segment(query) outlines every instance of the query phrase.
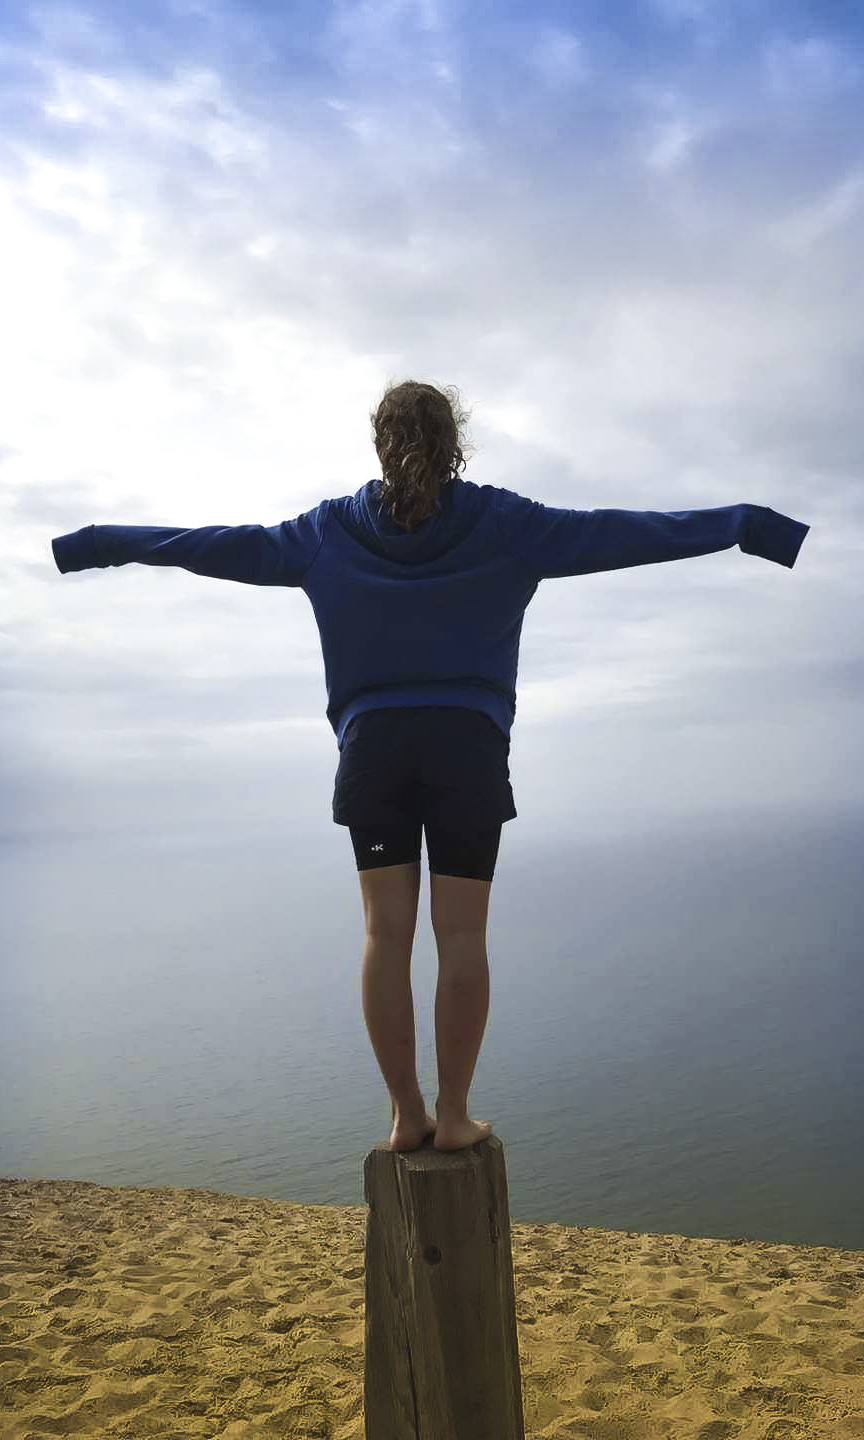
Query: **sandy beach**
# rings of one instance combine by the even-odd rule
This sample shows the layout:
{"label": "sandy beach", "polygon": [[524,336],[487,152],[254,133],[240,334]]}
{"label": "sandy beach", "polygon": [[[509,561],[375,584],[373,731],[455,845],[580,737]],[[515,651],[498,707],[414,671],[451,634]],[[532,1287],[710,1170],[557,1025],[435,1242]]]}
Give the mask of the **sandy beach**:
{"label": "sandy beach", "polygon": [[[302,1206],[199,1190],[110,1188],[82,1182],[4,1179],[0,1184],[0,1428],[3,1440],[36,1440],[44,1436],[289,1437],[306,1440],[362,1440],[363,1406],[365,1207]],[[512,1238],[526,1437],[636,1440],[670,1435],[677,1440],[772,1440],[864,1436],[864,1252],[512,1222]]]}

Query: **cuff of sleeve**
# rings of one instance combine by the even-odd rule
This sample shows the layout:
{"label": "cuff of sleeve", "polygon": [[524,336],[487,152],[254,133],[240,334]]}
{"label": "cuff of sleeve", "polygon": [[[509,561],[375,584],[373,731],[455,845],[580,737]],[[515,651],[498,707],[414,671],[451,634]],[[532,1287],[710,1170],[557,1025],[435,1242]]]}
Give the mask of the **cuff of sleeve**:
{"label": "cuff of sleeve", "polygon": [[100,563],[97,557],[95,542],[94,526],[90,525],[75,532],[51,539],[51,546],[56,565],[61,574],[95,567]]}
{"label": "cuff of sleeve", "polygon": [[767,559],[792,569],[810,526],[774,511],[770,507],[754,506],[750,517],[746,540],[739,545],[743,552]]}
{"label": "cuff of sleeve", "polygon": [[780,564],[791,569],[794,565],[810,526],[767,508],[765,517],[764,532],[765,541],[770,550],[770,557]]}

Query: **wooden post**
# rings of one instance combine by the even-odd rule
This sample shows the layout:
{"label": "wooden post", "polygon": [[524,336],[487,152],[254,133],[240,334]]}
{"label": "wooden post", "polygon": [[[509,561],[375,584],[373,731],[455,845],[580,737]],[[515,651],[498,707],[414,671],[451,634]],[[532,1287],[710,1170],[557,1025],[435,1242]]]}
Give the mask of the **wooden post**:
{"label": "wooden post", "polygon": [[395,1153],[382,1143],[365,1156],[364,1172],[367,1213],[365,1268],[365,1440],[525,1440],[506,1177],[502,1142],[493,1135],[471,1147],[453,1152],[437,1152],[428,1137],[420,1149]]}

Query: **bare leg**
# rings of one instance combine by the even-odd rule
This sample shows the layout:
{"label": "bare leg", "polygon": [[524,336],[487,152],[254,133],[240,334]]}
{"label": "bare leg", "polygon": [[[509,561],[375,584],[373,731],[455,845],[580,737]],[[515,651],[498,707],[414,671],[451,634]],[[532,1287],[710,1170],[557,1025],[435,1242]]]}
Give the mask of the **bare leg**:
{"label": "bare leg", "polygon": [[435,1004],[435,1020],[439,1083],[439,1091],[436,1103],[437,1125],[434,1142],[435,1148],[445,1150],[465,1148],[488,1137],[492,1129],[491,1124],[471,1121],[467,1114],[467,1099],[488,1015],[489,995],[489,973],[484,930],[438,936],[439,974]]}
{"label": "bare leg", "polygon": [[416,1049],[414,1009],[410,975],[411,947],[385,936],[367,936],[363,959],[362,984],[363,1009],[369,1036],[391,1098],[394,1124],[390,1139],[390,1149],[407,1150],[417,1148],[436,1128],[436,1121],[426,1112],[416,1073]]}

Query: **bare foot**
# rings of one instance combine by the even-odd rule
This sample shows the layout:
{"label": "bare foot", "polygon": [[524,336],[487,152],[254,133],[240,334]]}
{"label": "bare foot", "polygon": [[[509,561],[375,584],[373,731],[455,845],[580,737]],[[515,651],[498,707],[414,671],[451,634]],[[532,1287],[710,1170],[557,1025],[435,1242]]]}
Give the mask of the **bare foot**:
{"label": "bare foot", "polygon": [[395,1119],[389,1142],[389,1149],[395,1151],[407,1151],[415,1149],[422,1145],[427,1136],[436,1132],[437,1122],[425,1111],[422,1115]]}
{"label": "bare foot", "polygon": [[466,1117],[462,1119],[439,1119],[433,1145],[437,1150],[455,1150],[468,1147],[489,1137],[492,1132],[492,1124],[485,1122],[474,1122]]}

